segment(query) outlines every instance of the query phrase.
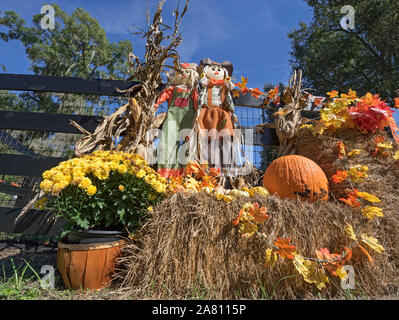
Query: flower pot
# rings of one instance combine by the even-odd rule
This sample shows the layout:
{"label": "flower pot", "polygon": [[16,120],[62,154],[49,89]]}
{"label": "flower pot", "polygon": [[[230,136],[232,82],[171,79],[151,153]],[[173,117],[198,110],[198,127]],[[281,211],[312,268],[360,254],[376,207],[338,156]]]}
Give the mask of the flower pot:
{"label": "flower pot", "polygon": [[68,243],[66,239],[58,241],[57,266],[67,289],[77,290],[81,289],[98,290],[107,287],[111,284],[112,280],[111,276],[114,272],[118,257],[121,255],[121,248],[124,244],[125,240],[101,242],[86,244],[80,244]]}
{"label": "flower pot", "polygon": [[120,231],[114,231],[92,230],[85,230],[73,229],[68,233],[67,238],[69,244],[84,244],[101,243],[119,241],[122,236],[126,236],[126,234]]}

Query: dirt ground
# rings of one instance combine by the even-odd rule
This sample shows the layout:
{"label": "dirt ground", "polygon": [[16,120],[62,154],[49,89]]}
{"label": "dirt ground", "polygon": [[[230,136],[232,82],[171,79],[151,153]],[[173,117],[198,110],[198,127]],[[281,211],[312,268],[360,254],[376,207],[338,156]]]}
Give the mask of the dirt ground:
{"label": "dirt ground", "polygon": [[[39,275],[41,268],[45,265],[49,265],[56,269],[57,257],[57,243],[49,241],[41,244],[36,242],[23,240],[14,241],[4,240],[0,242],[0,275],[3,280],[14,276],[14,267],[18,270],[22,271],[27,262]],[[25,274],[28,277],[35,274],[28,268]]]}

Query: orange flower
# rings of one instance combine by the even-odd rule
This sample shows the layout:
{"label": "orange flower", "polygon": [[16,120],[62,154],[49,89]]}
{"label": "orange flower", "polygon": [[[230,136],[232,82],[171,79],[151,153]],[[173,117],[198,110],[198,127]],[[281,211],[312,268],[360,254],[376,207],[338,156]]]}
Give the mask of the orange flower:
{"label": "orange flower", "polygon": [[394,106],[397,108],[399,108],[399,98],[395,98],[394,101]]}

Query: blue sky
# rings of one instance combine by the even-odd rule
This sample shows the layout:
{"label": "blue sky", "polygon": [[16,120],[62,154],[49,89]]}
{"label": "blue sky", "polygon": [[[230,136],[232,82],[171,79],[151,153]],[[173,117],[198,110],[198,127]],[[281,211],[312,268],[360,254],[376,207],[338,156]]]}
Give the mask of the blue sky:
{"label": "blue sky", "polygon": [[[281,82],[286,83],[290,75],[289,57],[290,43],[286,33],[298,26],[300,21],[309,22],[312,16],[310,9],[303,0],[253,0],[249,1],[237,0],[191,0],[188,11],[181,27],[183,35],[183,42],[179,49],[183,61],[199,63],[201,59],[208,57],[215,61],[230,60],[234,66],[234,76],[238,79],[242,76],[248,77],[248,87],[258,87],[262,90],[265,82],[276,83]],[[144,51],[144,43],[131,33],[131,27],[137,25],[142,27],[146,25],[145,13],[146,9],[146,0],[55,0],[51,2],[58,4],[62,10],[71,13],[78,7],[84,8],[93,17],[97,19],[111,41],[128,40],[132,41],[135,54],[141,58]],[[7,42],[0,42],[0,64],[6,65],[8,73],[32,73],[28,71],[29,65],[23,46],[16,41]],[[39,0],[0,0],[0,8],[2,12],[10,10],[16,12],[24,18],[27,23],[31,24],[33,15],[40,13],[41,6],[49,2]],[[178,0],[166,0],[163,17],[166,24],[173,22],[172,12],[176,5]],[[149,0],[150,10],[154,12],[158,0]],[[183,5],[185,0],[180,0]]]}
{"label": "blue sky", "polygon": [[[183,36],[183,43],[178,47],[183,62],[198,62],[203,58],[208,57],[215,61],[229,60],[234,64],[234,70],[233,77],[239,80],[241,76],[248,77],[248,87],[263,89],[263,85],[267,82],[275,84],[281,82],[287,84],[291,73],[289,62],[290,41],[287,36],[288,32],[298,27],[300,22],[310,23],[313,14],[309,6],[302,0],[191,0],[188,11],[183,21],[181,29]],[[110,41],[131,40],[135,54],[142,58],[144,53],[144,42],[132,33],[132,27],[137,26],[146,27],[146,0],[54,0],[62,9],[70,14],[78,7],[82,7],[96,19],[105,30]],[[0,41],[0,64],[6,65],[8,73],[32,73],[28,70],[29,63],[22,45],[16,41],[11,41],[7,43]],[[48,2],[41,0],[0,0],[0,10],[4,12],[9,10],[17,12],[30,25],[34,14],[39,14],[42,6]],[[167,0],[164,6],[163,15],[164,22],[169,25],[173,24],[174,18],[171,13],[176,7],[178,0]],[[154,13],[158,0],[148,0],[151,13]],[[394,118],[399,122],[399,115],[397,111]],[[186,0],[181,0],[181,8]]]}

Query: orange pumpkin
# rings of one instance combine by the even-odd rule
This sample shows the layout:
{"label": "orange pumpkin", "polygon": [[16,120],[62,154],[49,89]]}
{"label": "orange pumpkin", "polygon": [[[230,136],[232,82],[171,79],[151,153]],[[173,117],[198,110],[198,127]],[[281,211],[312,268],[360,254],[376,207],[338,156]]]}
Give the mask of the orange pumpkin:
{"label": "orange pumpkin", "polygon": [[296,155],[290,155],[281,157],[273,161],[268,167],[265,172],[263,180],[263,184],[270,194],[275,194],[282,198],[286,198],[295,199],[299,196],[301,199],[313,202],[319,199],[324,201],[328,201],[328,179],[320,167],[312,160],[302,156]]}

